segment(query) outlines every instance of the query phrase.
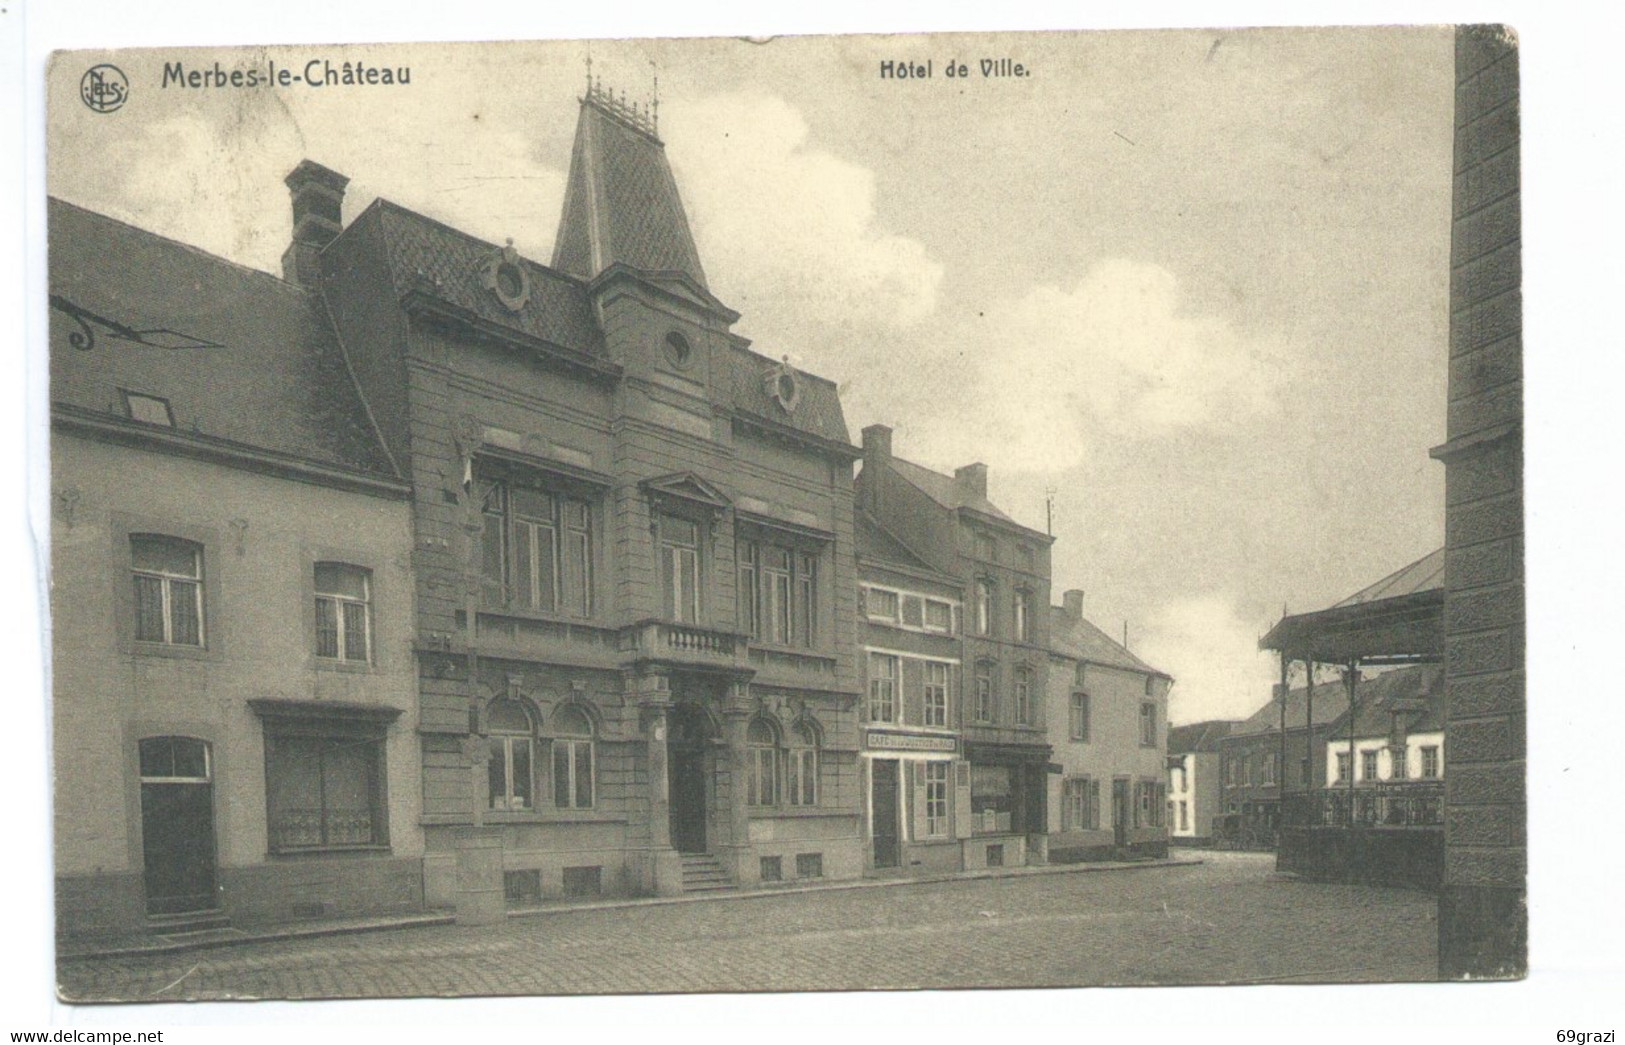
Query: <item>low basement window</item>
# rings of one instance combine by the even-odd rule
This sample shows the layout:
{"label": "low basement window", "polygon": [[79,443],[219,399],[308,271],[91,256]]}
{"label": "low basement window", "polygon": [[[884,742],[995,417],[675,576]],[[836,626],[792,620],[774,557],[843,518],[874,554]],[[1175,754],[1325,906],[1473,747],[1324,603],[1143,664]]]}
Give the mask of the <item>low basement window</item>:
{"label": "low basement window", "polygon": [[541,876],[539,868],[504,872],[504,890],[506,902],[512,904],[532,903],[541,901]]}
{"label": "low basement window", "polygon": [[602,870],[601,866],[590,866],[586,867],[568,867],[563,869],[562,876],[563,892],[566,897],[575,897],[596,896],[601,894],[601,884]]}
{"label": "low basement window", "polygon": [[796,855],[796,874],[798,878],[821,878],[823,874],[821,853],[804,853]]}
{"label": "low basement window", "polygon": [[783,880],[782,869],[782,858],[777,856],[760,858],[760,880],[766,882],[770,881],[774,882]]}

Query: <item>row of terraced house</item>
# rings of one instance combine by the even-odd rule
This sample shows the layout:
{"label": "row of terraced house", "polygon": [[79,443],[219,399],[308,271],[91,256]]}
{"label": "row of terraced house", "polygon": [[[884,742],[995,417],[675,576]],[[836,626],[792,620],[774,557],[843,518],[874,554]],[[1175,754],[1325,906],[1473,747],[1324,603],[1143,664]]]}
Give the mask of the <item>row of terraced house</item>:
{"label": "row of terraced house", "polygon": [[565,896],[672,893],[879,874],[928,873],[1166,851],[1164,760],[1169,679],[1088,623],[1076,591],[1051,606],[1050,539],[991,504],[983,465],[942,475],[893,455],[891,430],[871,425],[853,445],[834,383],[752,349],[708,285],[661,142],[641,114],[593,88],[582,98],[561,223],[547,266],[380,198],[344,223],[345,176],[306,160],[289,175],[294,227],[279,279],[57,199],[50,204],[55,837],[58,930],[78,934],[448,908],[473,921]]}

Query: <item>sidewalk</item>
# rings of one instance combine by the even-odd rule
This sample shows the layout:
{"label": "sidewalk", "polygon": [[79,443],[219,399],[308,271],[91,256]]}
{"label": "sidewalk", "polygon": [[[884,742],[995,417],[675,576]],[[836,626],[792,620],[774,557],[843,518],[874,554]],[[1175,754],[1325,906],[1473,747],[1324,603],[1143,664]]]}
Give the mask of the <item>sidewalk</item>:
{"label": "sidewalk", "polygon": [[[571,912],[765,899],[803,893],[887,888],[934,883],[1063,874],[1117,872],[1201,865],[1203,859],[1173,858],[1127,862],[1100,862],[1003,868],[936,874],[779,885],[687,895],[575,901],[563,900],[509,910],[508,918],[531,918]],[[407,915],[301,921],[248,928],[223,928],[165,935],[131,934],[57,941],[58,961],[160,954],[225,947],[262,942],[455,924],[455,915],[445,909]]]}

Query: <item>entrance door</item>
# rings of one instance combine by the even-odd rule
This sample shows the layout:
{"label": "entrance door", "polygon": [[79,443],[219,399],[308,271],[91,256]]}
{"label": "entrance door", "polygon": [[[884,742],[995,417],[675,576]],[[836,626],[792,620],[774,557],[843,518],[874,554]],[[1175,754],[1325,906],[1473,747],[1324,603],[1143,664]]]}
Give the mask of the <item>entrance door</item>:
{"label": "entrance door", "polygon": [[673,747],[668,752],[670,812],[670,830],[673,847],[681,852],[702,853],[707,852],[706,833],[706,803],[703,747]]}
{"label": "entrance door", "polygon": [[1122,847],[1128,843],[1126,838],[1130,805],[1129,792],[1129,781],[1122,779],[1114,779],[1112,787],[1112,823],[1115,846]]}
{"label": "entrance door", "polygon": [[899,866],[898,801],[899,763],[895,760],[873,760],[871,764],[872,784],[872,805],[871,826],[874,866],[878,868],[893,868]]}
{"label": "entrance door", "polygon": [[212,778],[208,744],[199,740],[181,737],[159,737],[139,741],[145,886],[148,914],[155,915],[213,911],[219,906],[216,884],[216,860],[212,802]]}

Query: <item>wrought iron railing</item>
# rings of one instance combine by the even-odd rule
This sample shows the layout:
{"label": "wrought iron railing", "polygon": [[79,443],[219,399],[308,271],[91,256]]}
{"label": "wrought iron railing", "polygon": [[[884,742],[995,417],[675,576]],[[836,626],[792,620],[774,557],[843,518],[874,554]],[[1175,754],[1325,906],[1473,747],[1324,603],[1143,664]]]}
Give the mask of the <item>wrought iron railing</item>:
{"label": "wrought iron railing", "polygon": [[1327,788],[1312,792],[1287,795],[1283,802],[1283,823],[1290,827],[1438,827],[1443,825],[1443,783],[1439,781],[1388,783]]}

